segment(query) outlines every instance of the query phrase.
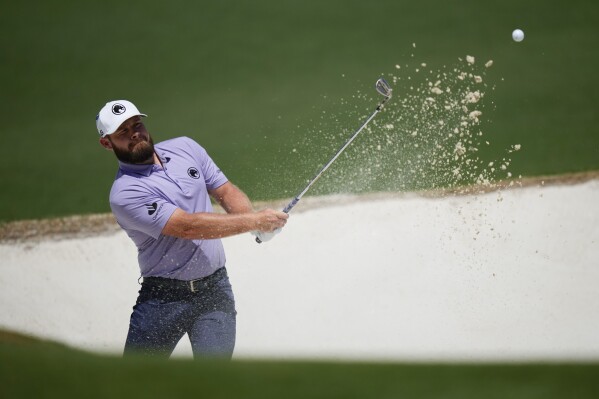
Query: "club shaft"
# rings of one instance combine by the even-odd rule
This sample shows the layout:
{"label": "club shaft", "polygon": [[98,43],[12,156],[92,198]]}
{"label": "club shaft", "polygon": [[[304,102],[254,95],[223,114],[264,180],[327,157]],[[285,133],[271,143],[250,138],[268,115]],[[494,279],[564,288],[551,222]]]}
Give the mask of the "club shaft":
{"label": "club shaft", "polygon": [[322,175],[335,161],[354,140],[360,133],[376,115],[377,113],[381,111],[384,105],[389,99],[391,97],[385,97],[385,99],[378,105],[376,109],[336,153],[327,164],[324,165],[321,169],[315,176],[307,185],[282,211],[288,214],[292,209],[316,182]]}

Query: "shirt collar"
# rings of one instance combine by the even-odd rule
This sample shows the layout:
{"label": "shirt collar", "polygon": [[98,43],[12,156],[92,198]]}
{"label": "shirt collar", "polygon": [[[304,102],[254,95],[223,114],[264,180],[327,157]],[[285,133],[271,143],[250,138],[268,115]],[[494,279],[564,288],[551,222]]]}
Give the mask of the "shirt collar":
{"label": "shirt collar", "polygon": [[152,172],[154,164],[131,164],[119,161],[119,168],[125,172],[125,173],[132,174],[132,173],[146,175],[144,176],[149,176]]}

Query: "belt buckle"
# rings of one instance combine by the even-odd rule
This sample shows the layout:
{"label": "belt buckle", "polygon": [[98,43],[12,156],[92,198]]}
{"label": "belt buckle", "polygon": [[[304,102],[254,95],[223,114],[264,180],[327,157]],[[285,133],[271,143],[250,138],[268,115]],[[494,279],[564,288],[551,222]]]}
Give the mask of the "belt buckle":
{"label": "belt buckle", "polygon": [[196,289],[195,283],[199,282],[202,279],[197,279],[195,280],[190,280],[189,283],[190,290],[193,294],[194,293],[198,291],[200,290]]}

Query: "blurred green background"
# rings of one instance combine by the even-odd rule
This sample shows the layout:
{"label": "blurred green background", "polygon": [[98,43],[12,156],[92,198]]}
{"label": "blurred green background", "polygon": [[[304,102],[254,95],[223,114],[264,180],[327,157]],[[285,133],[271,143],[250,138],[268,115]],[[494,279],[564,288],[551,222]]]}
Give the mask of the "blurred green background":
{"label": "blurred green background", "polygon": [[[117,167],[114,157],[99,146],[95,123],[95,114],[108,100],[126,98],[150,116],[145,122],[156,141],[186,134],[200,142],[230,179],[247,192],[253,201],[294,196],[373,108],[377,100],[372,85],[378,76],[393,74],[404,82],[410,74],[394,65],[426,63],[430,70],[452,65],[469,54],[476,57],[477,63],[492,59],[495,63],[486,76],[488,106],[481,127],[494,143],[485,152],[490,159],[500,158],[508,145],[521,144],[523,150],[512,159],[512,174],[529,176],[599,169],[598,87],[595,75],[599,67],[599,4],[592,1],[429,1],[407,2],[392,0],[368,1],[176,1],[56,1],[6,2],[0,15],[2,123],[0,221],[109,211],[108,194]],[[353,190],[341,187],[322,181],[312,194]],[[527,36],[522,43],[513,43],[510,32],[520,26]],[[373,190],[386,189],[383,183],[365,186]],[[401,98],[404,85],[395,88],[396,100]],[[332,171],[327,182],[344,177]],[[427,187],[414,181],[406,189]]]}

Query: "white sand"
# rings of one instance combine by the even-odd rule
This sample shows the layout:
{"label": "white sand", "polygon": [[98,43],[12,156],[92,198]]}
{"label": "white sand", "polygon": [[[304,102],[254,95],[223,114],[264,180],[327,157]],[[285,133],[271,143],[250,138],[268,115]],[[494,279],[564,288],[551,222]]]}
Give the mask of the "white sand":
{"label": "white sand", "polygon": [[[294,213],[284,232],[269,243],[257,245],[248,234],[225,240],[228,268],[236,295],[238,313],[237,357],[427,360],[599,359],[599,180],[582,184],[520,189],[484,195],[429,199],[414,196],[352,202]],[[58,340],[81,348],[117,353],[121,351],[138,287],[135,249],[124,233],[93,238],[72,239],[25,245],[0,245],[0,326]],[[174,353],[188,356],[191,350],[185,336]]]}

